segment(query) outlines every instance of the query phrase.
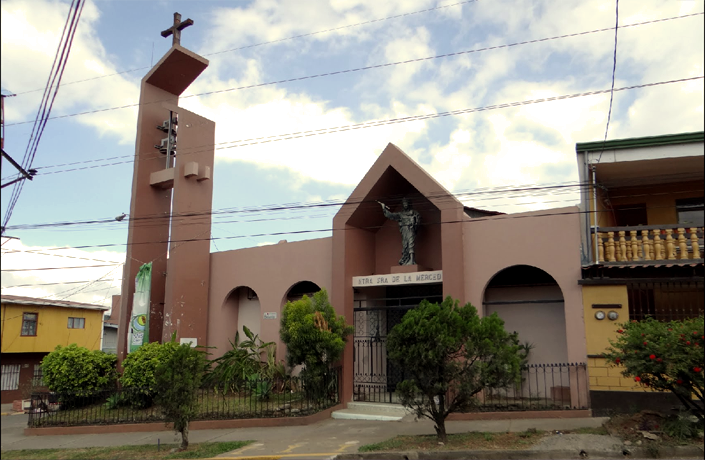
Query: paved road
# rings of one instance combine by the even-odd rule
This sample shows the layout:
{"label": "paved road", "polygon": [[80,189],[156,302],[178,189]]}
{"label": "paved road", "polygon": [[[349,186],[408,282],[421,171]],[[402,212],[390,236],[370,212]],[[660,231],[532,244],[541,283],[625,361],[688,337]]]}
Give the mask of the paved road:
{"label": "paved road", "polygon": [[[258,457],[297,458],[331,458],[340,453],[355,453],[359,446],[381,441],[400,434],[434,434],[433,424],[429,421],[382,422],[328,419],[315,424],[306,426],[207,430],[195,430],[190,432],[190,443],[251,440],[256,442],[241,449],[218,456],[224,459]],[[1,416],[2,427],[0,445],[1,450],[56,448],[71,448],[149,444],[170,444],[179,442],[179,437],[170,431],[130,433],[50,436],[24,436],[23,431],[27,421],[28,415]],[[554,419],[508,420],[447,422],[448,433],[475,431],[501,432],[510,431],[523,431],[529,428],[536,428],[540,430],[566,430],[581,427],[599,427],[605,419],[601,418],[581,418],[577,419]]]}

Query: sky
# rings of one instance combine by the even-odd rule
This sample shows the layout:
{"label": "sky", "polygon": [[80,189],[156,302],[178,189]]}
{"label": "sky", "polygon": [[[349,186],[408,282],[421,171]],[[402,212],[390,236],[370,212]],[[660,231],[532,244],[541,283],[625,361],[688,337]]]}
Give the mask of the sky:
{"label": "sky", "polygon": [[[579,200],[577,188],[556,192],[515,193],[504,191],[527,186],[578,183],[575,143],[603,140],[607,126],[615,46],[615,0],[447,0],[334,0],[174,1],[100,0],[85,3],[59,91],[32,165],[39,173],[25,184],[2,239],[2,293],[110,305],[110,296],[119,293],[129,216],[120,222],[113,218],[129,211],[140,80],[172,45],[159,33],[172,25],[174,11],[195,22],[182,32],[181,45],[209,59],[210,65],[182,96],[180,105],[216,122],[213,210],[227,211],[212,217],[212,252],[329,236],[336,205],[277,211],[263,209],[272,205],[344,202],[389,142],[398,146],[468,206],[510,213],[575,205]],[[703,18],[703,0],[621,0],[620,4],[614,89],[684,79],[690,80],[614,92],[607,139],[703,131]],[[1,0],[1,84],[5,98],[5,151],[18,161],[23,157],[71,3],[64,0]],[[485,110],[494,105],[594,92],[599,94]],[[462,110],[466,113],[393,123],[394,119]],[[383,119],[389,122],[366,128],[342,131],[335,128]],[[3,160],[2,184],[16,177],[13,168]],[[5,217],[12,185],[2,190],[2,213]],[[314,129],[322,134],[293,139],[286,135]],[[253,143],[252,139],[277,135],[275,142]]]}

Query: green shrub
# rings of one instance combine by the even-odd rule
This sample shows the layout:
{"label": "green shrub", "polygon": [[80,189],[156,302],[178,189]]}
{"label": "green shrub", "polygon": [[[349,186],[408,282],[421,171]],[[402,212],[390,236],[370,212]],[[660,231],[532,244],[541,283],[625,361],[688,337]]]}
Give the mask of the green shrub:
{"label": "green shrub", "polygon": [[120,378],[120,382],[123,388],[124,396],[127,403],[136,408],[146,408],[152,405],[156,387],[155,372],[159,364],[163,362],[173,350],[178,345],[173,342],[167,342],[163,344],[156,342],[151,342],[143,345],[135,351],[128,354],[123,361],[123,373]]}
{"label": "green shrub", "polygon": [[42,360],[42,369],[44,381],[50,391],[58,393],[63,405],[68,407],[90,402],[88,398],[94,396],[101,390],[114,388],[116,382],[117,374],[115,369],[117,357],[99,350],[92,350],[72,344],[66,347],[58,346]]}
{"label": "green shrub", "polygon": [[104,405],[107,409],[112,410],[116,409],[123,406],[127,403],[127,399],[124,393],[115,393],[107,398],[106,402]]}
{"label": "green shrub", "polygon": [[[247,382],[251,382],[253,376],[272,379],[286,375],[283,365],[276,362],[276,344],[272,342],[264,342],[246,326],[242,327],[247,339],[241,342],[236,331],[234,342],[230,341],[231,348],[222,356],[210,362],[212,368],[205,377],[206,384],[222,387],[225,391],[229,390],[237,392],[247,387]],[[267,361],[262,361],[261,356],[266,351]]]}
{"label": "green shrub", "polygon": [[683,440],[696,437],[701,430],[702,432],[702,423],[692,420],[688,413],[671,416],[664,424],[664,431],[671,437],[681,440]]}

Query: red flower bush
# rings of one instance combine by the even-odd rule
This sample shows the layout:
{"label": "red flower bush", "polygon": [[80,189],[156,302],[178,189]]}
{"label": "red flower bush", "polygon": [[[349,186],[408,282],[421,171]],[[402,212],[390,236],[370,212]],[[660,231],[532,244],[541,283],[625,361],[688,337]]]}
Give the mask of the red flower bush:
{"label": "red flower bush", "polygon": [[702,349],[695,340],[688,340],[684,332],[688,331],[689,337],[704,337],[703,316],[679,321],[659,322],[652,318],[642,321],[621,324],[615,339],[610,341],[611,346],[604,356],[611,365],[619,365],[623,375],[655,391],[672,392],[690,412],[698,418],[701,422],[705,422],[705,410],[702,405],[705,401],[705,376],[703,372],[705,365]]}

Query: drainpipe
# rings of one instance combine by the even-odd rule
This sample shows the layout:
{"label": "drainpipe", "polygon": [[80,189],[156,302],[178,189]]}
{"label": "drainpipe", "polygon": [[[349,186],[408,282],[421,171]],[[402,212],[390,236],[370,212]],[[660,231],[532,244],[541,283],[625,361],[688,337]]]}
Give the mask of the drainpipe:
{"label": "drainpipe", "polygon": [[593,240],[594,244],[593,253],[593,258],[596,265],[598,262],[598,236],[597,232],[598,228],[597,200],[597,194],[596,171],[596,166],[591,164],[592,176],[592,181],[593,203],[593,211],[594,221],[593,230],[594,236]]}

